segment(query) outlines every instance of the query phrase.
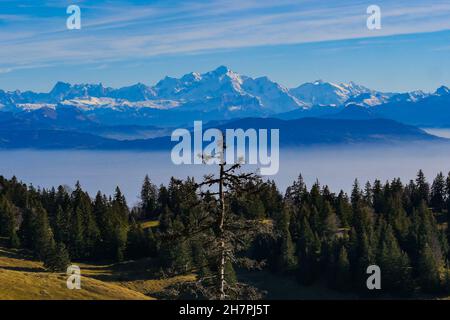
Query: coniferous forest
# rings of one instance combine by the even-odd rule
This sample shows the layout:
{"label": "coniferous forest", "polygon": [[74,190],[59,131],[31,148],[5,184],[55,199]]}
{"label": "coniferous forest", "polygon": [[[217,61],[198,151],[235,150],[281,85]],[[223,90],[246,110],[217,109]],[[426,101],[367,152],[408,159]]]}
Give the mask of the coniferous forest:
{"label": "coniferous forest", "polygon": [[[0,178],[0,236],[6,246],[30,252],[35,259],[42,261],[48,272],[64,272],[69,264],[86,261],[108,261],[112,263],[133,260],[146,259],[152,278],[195,273],[196,281],[174,285],[165,299],[185,298],[200,299],[262,299],[267,293],[241,280],[240,273],[265,271],[270,274],[286,276],[306,287],[319,283],[338,292],[350,292],[364,298],[393,297],[436,297],[450,294],[449,244],[450,240],[450,174],[446,177],[440,172],[430,183],[420,170],[415,179],[405,183],[397,179],[385,183],[377,180],[361,185],[356,179],[350,194],[330,189],[318,181],[313,186],[306,186],[301,176],[283,193],[272,181],[263,181],[259,176],[223,171],[224,181],[208,175],[203,181],[171,179],[168,185],[155,186],[147,175],[143,182],[139,205],[130,208],[119,187],[111,197],[100,193],[89,195],[78,182],[73,189],[61,186],[55,189],[37,189],[22,183],[14,177],[10,179]],[[369,265],[378,265],[381,271],[382,290],[368,290],[366,283],[368,276],[366,270]],[[143,228],[143,222],[154,221],[153,228]],[[213,185],[221,181],[218,192]]]}

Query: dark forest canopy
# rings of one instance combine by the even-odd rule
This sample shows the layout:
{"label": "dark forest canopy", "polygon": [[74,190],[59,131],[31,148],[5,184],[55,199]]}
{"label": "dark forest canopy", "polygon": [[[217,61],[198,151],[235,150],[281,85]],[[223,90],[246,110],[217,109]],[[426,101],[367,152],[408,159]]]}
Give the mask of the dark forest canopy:
{"label": "dark forest canopy", "polygon": [[[225,232],[228,236],[226,269],[227,295],[231,298],[259,298],[262,294],[247,284],[238,282],[239,270],[268,270],[273,273],[290,275],[303,285],[321,282],[334,289],[374,295],[366,287],[367,267],[374,264],[380,266],[382,275],[382,293],[403,296],[419,293],[444,294],[450,291],[449,257],[450,175],[446,177],[440,172],[430,185],[421,170],[417,177],[406,184],[397,179],[383,183],[379,179],[361,186],[356,179],[351,194],[333,192],[317,182],[308,189],[301,176],[282,194],[273,181],[264,181],[259,178],[243,182],[239,191],[230,190],[225,199]],[[0,236],[11,247],[30,250],[37,259],[42,260],[49,271],[63,271],[71,261],[119,261],[149,258],[149,268],[154,276],[195,273],[199,282],[176,288],[179,297],[194,297],[214,298],[214,293],[207,288],[214,286],[217,269],[215,244],[216,196],[210,190],[198,188],[202,184],[190,178],[184,181],[172,178],[167,186],[156,187],[147,176],[142,187],[140,205],[130,209],[120,189],[116,189],[114,196],[109,197],[99,192],[93,198],[77,183],[73,191],[61,186],[55,189],[39,189],[23,184],[14,177],[10,179],[0,178]],[[143,229],[141,221],[159,220],[155,227]]]}

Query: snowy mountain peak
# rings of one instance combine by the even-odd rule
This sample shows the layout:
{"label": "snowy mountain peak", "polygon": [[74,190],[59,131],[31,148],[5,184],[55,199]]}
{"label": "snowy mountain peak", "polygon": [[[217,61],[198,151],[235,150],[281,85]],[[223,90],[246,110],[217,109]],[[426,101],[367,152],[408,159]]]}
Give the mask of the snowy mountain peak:
{"label": "snowy mountain peak", "polygon": [[237,91],[241,90],[238,87],[243,83],[243,79],[244,77],[225,66],[221,66],[216,69],[210,72],[205,73],[203,76],[204,78],[215,81],[223,81],[225,82],[230,81],[235,83],[235,87]]}
{"label": "snowy mountain peak", "polygon": [[352,95],[370,92],[374,92],[374,91],[369,89],[366,87],[356,83],[352,81],[351,81],[347,83],[340,83],[339,86],[346,89]]}
{"label": "snowy mountain peak", "polygon": [[202,99],[218,97],[225,95],[234,94],[239,95],[243,94],[241,86],[243,80],[240,75],[232,71],[226,67],[222,66],[214,70],[201,74],[193,72],[185,75],[178,79],[176,78],[167,77],[157,83],[157,84],[154,88],[160,98],[171,99],[200,100]]}
{"label": "snowy mountain peak", "polygon": [[351,97],[352,95],[361,93],[360,90],[355,90],[354,85],[346,84],[340,84],[340,85],[329,82],[326,82],[322,80],[316,80],[316,81],[308,83],[303,84],[296,88],[291,89],[290,93],[298,99],[312,106],[315,105],[332,105],[337,106],[341,105]]}
{"label": "snowy mountain peak", "polygon": [[[46,107],[51,108],[58,106],[71,106],[85,110],[109,109],[114,110],[122,110],[128,108],[174,109],[178,108],[189,111],[216,112],[227,114],[251,116],[270,115],[318,106],[328,106],[337,107],[354,104],[367,107],[379,105],[388,102],[416,102],[429,95],[419,91],[400,94],[382,93],[352,82],[338,84],[321,80],[305,83],[293,89],[289,89],[265,76],[254,78],[242,75],[225,66],[220,66],[214,70],[203,73],[193,72],[185,74],[178,78],[174,77],[165,77],[153,86],[148,86],[143,83],[139,83],[117,89],[106,87],[101,83],[97,84],[71,84],[64,82],[58,82],[49,93],[19,92],[21,91],[10,92],[0,91],[0,107],[3,111],[8,110],[34,110]],[[436,90],[435,95],[449,95],[449,88],[442,86]]]}

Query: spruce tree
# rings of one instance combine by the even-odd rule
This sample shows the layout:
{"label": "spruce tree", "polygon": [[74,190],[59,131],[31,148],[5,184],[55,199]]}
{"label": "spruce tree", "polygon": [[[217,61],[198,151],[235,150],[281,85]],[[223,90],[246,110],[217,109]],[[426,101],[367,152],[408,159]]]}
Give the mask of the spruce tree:
{"label": "spruce tree", "polygon": [[430,246],[426,244],[420,253],[418,269],[419,279],[419,283],[423,291],[431,293],[436,293],[441,289],[440,282],[439,264],[436,261]]}
{"label": "spruce tree", "polygon": [[57,245],[53,241],[49,247],[48,251],[44,260],[44,267],[48,270],[52,272],[65,272],[67,268],[70,263],[70,258],[65,246],[63,243],[57,243]]}
{"label": "spruce tree", "polygon": [[301,284],[307,285],[311,285],[316,279],[317,271],[317,258],[319,253],[317,251],[318,248],[316,236],[313,232],[307,219],[303,217],[300,236],[297,247],[298,255],[298,278]]}
{"label": "spruce tree", "polygon": [[446,186],[445,183],[445,179],[441,171],[436,177],[433,182],[431,189],[431,197],[430,204],[433,209],[438,212],[442,212],[442,210],[446,207],[445,204],[445,190]]}
{"label": "spruce tree", "polygon": [[379,250],[377,261],[382,271],[383,284],[383,288],[392,292],[406,292],[411,289],[412,278],[411,275],[411,269],[408,257],[400,248],[396,238],[395,237],[391,226],[383,222],[383,229],[380,241]]}
{"label": "spruce tree", "polygon": [[351,280],[350,265],[347,252],[345,246],[341,246],[337,260],[335,264],[334,283],[334,287],[340,290],[348,290],[351,286]]}
{"label": "spruce tree", "polygon": [[286,205],[282,212],[282,218],[279,223],[280,239],[280,251],[279,258],[278,269],[289,272],[295,269],[297,265],[297,260],[295,254],[295,246],[292,240],[291,235],[289,229],[289,223],[291,211],[289,209]]}
{"label": "spruce tree", "polygon": [[425,201],[426,204],[430,203],[429,202],[430,193],[430,189],[429,185],[426,180],[425,176],[422,170],[419,170],[416,180],[417,188],[416,198],[415,201],[416,205],[420,204],[421,201]]}
{"label": "spruce tree", "polygon": [[54,243],[53,233],[50,227],[46,210],[40,206],[36,208],[34,221],[33,224],[33,242],[32,246],[33,248],[34,254],[38,259],[43,260],[45,259],[47,254],[51,248]]}
{"label": "spruce tree", "polygon": [[362,198],[362,193],[360,189],[359,183],[357,179],[355,179],[354,182],[351,195],[351,199],[352,207],[354,212],[358,210],[358,209],[361,205]]}
{"label": "spruce tree", "polygon": [[321,212],[322,226],[320,236],[324,237],[328,240],[333,240],[337,232],[339,226],[339,222],[336,214],[331,205],[328,201],[325,201]]}
{"label": "spruce tree", "polygon": [[126,255],[128,259],[136,259],[141,258],[147,256],[148,252],[148,240],[144,231],[138,223],[132,219],[128,233],[127,240]]}
{"label": "spruce tree", "polygon": [[23,247],[28,249],[32,249],[32,247],[34,240],[33,236],[34,234],[34,214],[33,209],[27,206],[23,211],[22,217],[22,221],[19,230],[19,236],[20,242]]}
{"label": "spruce tree", "polygon": [[83,218],[83,214],[81,208],[78,208],[73,211],[70,221],[69,234],[69,241],[68,245],[71,256],[75,259],[79,259],[84,257],[85,250],[84,233]]}
{"label": "spruce tree", "polygon": [[299,207],[304,199],[307,192],[307,189],[303,178],[301,174],[300,174],[297,179],[298,180],[294,181],[293,185],[288,187],[285,194],[285,200],[289,202],[295,207]]}
{"label": "spruce tree", "polygon": [[0,194],[0,236],[6,237],[8,242],[8,246],[14,248],[18,248],[20,245],[20,241],[18,236],[16,232],[16,222],[15,209],[13,205],[7,198]]}
{"label": "spruce tree", "polygon": [[372,193],[373,195],[373,206],[375,213],[381,213],[385,211],[385,205],[384,201],[385,201],[383,193],[382,186],[380,180],[375,180]]}
{"label": "spruce tree", "polygon": [[140,195],[141,201],[141,208],[144,218],[155,219],[157,218],[157,210],[158,204],[157,202],[158,198],[158,194],[156,186],[152,184],[150,178],[146,175],[142,186]]}
{"label": "spruce tree", "polygon": [[372,206],[373,204],[373,200],[374,196],[372,187],[369,181],[367,181],[365,185],[363,199],[366,205],[368,206]]}
{"label": "spruce tree", "polygon": [[342,225],[342,227],[346,227],[348,228],[352,222],[352,208],[349,202],[347,195],[341,190],[337,198],[336,209],[336,213]]}

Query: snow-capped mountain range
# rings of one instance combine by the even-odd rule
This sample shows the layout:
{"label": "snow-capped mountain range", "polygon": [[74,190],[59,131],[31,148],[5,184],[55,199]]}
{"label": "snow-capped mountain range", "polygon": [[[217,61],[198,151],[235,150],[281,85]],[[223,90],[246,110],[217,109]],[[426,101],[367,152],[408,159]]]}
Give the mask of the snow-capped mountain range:
{"label": "snow-capped mountain range", "polygon": [[73,85],[59,81],[49,93],[37,93],[29,91],[23,92],[19,91],[7,92],[0,90],[0,108],[11,111],[39,109],[43,107],[54,108],[58,105],[67,106],[72,106],[87,110],[102,108],[122,109],[133,108],[171,109],[184,107],[204,112],[217,111],[222,111],[230,113],[252,113],[252,115],[268,115],[292,111],[301,108],[309,108],[313,106],[340,106],[350,103],[354,103],[367,106],[374,106],[393,100],[415,100],[425,98],[427,94],[420,92],[414,92],[401,94],[385,93],[378,92],[352,82],[337,84],[318,80],[314,82],[303,84],[295,88],[289,89],[273,81],[266,77],[254,78],[238,74],[226,67],[222,66],[214,70],[203,74],[195,73],[190,73],[178,78],[167,77],[158,82],[155,86],[150,86],[140,83],[130,86],[117,89],[105,87],[101,84],[79,84]]}
{"label": "snow-capped mountain range", "polygon": [[69,114],[76,115],[76,112],[63,113],[72,108],[88,120],[107,125],[146,125],[167,126],[185,124],[194,120],[223,120],[248,117],[275,117],[291,119],[295,118],[325,116],[339,112],[349,106],[353,106],[344,114],[348,118],[357,109],[359,119],[363,110],[353,108],[356,106],[371,110],[372,116],[393,119],[410,124],[421,125],[424,119],[429,119],[425,124],[450,126],[450,93],[448,87],[442,86],[433,93],[418,91],[403,93],[386,93],[373,90],[353,82],[336,84],[319,80],[301,85],[295,88],[287,88],[265,77],[254,78],[238,74],[226,67],[222,66],[212,71],[204,73],[190,73],[178,78],[166,77],[152,87],[141,83],[117,89],[106,87],[101,84],[70,84],[59,81],[49,93],[43,93],[14,91],[10,92],[0,91],[0,110],[13,114],[22,114],[15,119],[37,119],[49,117],[57,118],[59,114]]}

